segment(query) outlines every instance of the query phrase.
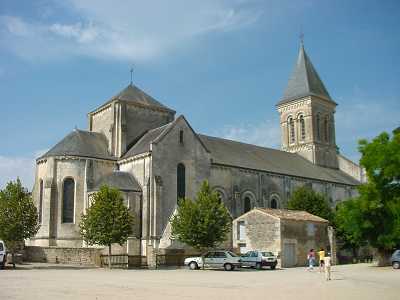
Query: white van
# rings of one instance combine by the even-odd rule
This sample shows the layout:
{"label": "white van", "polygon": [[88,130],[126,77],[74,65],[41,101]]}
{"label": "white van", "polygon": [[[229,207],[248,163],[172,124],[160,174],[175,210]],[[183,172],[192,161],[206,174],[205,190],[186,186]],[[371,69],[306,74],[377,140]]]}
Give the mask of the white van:
{"label": "white van", "polygon": [[5,267],[7,258],[6,251],[5,243],[1,240],[0,241],[0,269],[3,269]]}

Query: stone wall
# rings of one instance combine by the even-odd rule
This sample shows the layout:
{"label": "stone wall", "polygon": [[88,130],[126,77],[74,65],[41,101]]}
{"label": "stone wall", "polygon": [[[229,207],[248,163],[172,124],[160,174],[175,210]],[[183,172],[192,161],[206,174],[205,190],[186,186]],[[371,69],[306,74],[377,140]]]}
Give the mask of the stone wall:
{"label": "stone wall", "polygon": [[29,246],[24,248],[24,261],[33,262],[43,262],[52,263],[69,264],[92,265],[100,265],[100,256],[102,249],[98,248],[71,248],[49,247],[45,247]]}
{"label": "stone wall", "polygon": [[[330,244],[328,236],[328,223],[322,223],[303,221],[281,220],[282,249],[282,256],[284,251],[284,243],[293,243],[297,246],[295,247],[296,253],[296,266],[305,266],[307,263],[307,254],[309,250],[313,248],[317,253],[320,248],[324,248],[326,252],[330,248]],[[281,258],[284,260],[284,257]]]}

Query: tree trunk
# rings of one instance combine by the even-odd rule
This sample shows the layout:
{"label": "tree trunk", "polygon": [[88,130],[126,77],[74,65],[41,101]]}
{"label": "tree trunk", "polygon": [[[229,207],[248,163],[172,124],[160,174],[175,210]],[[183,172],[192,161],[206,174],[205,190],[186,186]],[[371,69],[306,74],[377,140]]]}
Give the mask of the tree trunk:
{"label": "tree trunk", "polygon": [[377,263],[376,265],[379,267],[385,266],[389,266],[390,264],[391,251],[386,250],[382,249],[378,249],[376,253],[376,257]]}
{"label": "tree trunk", "polygon": [[111,269],[111,244],[108,245],[108,251],[109,249],[108,253],[108,257],[109,269]]}

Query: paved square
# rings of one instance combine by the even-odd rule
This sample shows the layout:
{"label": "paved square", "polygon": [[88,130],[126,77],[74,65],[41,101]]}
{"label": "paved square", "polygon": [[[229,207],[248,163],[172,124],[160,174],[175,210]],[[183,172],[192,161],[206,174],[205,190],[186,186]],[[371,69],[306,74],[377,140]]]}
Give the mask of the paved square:
{"label": "paved square", "polygon": [[323,275],[316,270],[309,272],[302,268],[297,268],[273,271],[269,270],[244,270],[229,272],[217,270],[205,270],[191,271],[186,269],[142,270],[110,270],[57,265],[34,264],[21,267],[17,270],[0,270],[0,299],[38,299],[42,300],[59,299],[108,299],[205,299],[209,300],[236,299],[319,299],[378,299],[383,300],[400,299],[400,272],[391,268],[379,268],[366,264],[334,266],[332,276],[333,281],[326,282]]}

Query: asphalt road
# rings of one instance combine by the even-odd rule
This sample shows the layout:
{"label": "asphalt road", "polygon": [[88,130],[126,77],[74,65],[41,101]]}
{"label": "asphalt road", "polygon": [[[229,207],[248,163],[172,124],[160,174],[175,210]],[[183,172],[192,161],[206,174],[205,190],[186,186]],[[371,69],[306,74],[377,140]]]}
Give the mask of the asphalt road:
{"label": "asphalt road", "polygon": [[40,264],[19,266],[17,270],[8,269],[0,271],[0,299],[27,299],[54,300],[71,299],[75,300],[86,299],[189,299],[223,300],[248,299],[311,299],[360,299],[365,300],[369,299],[380,300],[400,299],[400,270],[394,270],[390,267],[380,268],[365,264],[333,266],[332,281],[326,281],[324,275],[315,270],[310,272],[302,268],[295,268],[280,270],[253,270],[245,269],[229,272],[218,270],[202,270],[192,271],[185,269],[142,270],[110,270],[72,266]]}

